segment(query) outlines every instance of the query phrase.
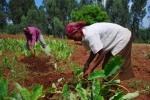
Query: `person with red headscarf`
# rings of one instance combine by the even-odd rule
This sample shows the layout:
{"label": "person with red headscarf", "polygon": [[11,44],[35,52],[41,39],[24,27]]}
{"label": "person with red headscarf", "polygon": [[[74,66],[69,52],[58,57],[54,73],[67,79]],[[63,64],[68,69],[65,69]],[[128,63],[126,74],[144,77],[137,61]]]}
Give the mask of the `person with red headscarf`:
{"label": "person with red headscarf", "polygon": [[[132,37],[131,33],[128,29],[121,26],[117,24],[113,23],[103,22],[95,23],[91,25],[86,25],[86,22],[71,22],[73,23],[69,23],[66,27],[66,33],[67,37],[76,41],[81,41],[86,50],[91,50],[89,57],[84,65],[84,76],[87,77],[91,74],[98,65],[103,61],[102,68],[103,69],[107,62],[111,59],[116,55],[121,55],[124,60],[124,62],[122,66],[121,65],[121,70],[118,76],[119,79],[122,80],[126,80],[131,79],[135,77],[134,72],[132,68],[131,61],[131,57]],[[95,59],[93,58],[97,57],[91,66],[90,67],[90,63]]]}

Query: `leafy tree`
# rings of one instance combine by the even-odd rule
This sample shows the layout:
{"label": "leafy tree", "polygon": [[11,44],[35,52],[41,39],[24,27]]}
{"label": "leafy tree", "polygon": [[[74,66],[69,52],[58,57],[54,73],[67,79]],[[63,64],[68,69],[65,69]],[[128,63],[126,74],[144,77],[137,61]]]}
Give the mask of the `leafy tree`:
{"label": "leafy tree", "polygon": [[0,11],[0,17],[1,15],[0,22],[0,28],[2,31],[3,33],[3,28],[6,24],[6,14],[4,12]]}
{"label": "leafy tree", "polygon": [[[129,8],[128,10],[129,6],[128,6],[129,0],[107,0],[106,3],[106,10],[108,14],[110,17],[111,22],[119,24],[125,27],[129,27],[127,28],[131,27],[129,25],[131,15],[130,17],[130,15]],[[123,16],[127,15],[126,16],[126,17]]]}
{"label": "leafy tree", "polygon": [[[65,24],[66,18],[68,14],[68,8],[71,8],[68,6],[70,6],[71,0],[58,0],[58,3],[56,3],[56,8],[57,6],[56,10],[57,12],[56,13],[56,17],[60,19],[59,20],[63,23],[64,26]],[[68,5],[68,4],[69,4],[70,5]]]}
{"label": "leafy tree", "polygon": [[139,25],[141,21],[142,23],[142,20],[146,14],[146,8],[145,7],[147,3],[147,0],[132,0],[133,3],[131,7],[131,11],[132,15],[131,20],[132,24],[131,22],[131,27],[133,35],[133,41],[136,42],[139,37],[139,31],[140,25]]}
{"label": "leafy tree", "polygon": [[19,24],[23,27],[21,28],[26,27],[27,27],[27,23],[26,18],[24,15],[21,17],[21,23]]}
{"label": "leafy tree", "polygon": [[[130,28],[130,24],[131,18],[130,20],[131,16],[131,13],[129,11],[129,4],[128,6],[129,0],[118,0],[120,1],[116,2],[116,6],[115,9],[122,9],[120,10],[119,10],[118,17],[116,23],[117,23],[125,27]],[[126,16],[126,17],[123,16],[127,15]]]}
{"label": "leafy tree", "polygon": [[[7,8],[7,4],[5,0],[0,0],[0,29],[3,30],[4,26],[7,24],[6,19],[7,18],[6,14]],[[2,30],[2,32],[3,32],[3,31]]]}
{"label": "leafy tree", "polygon": [[[52,28],[52,30],[56,30],[54,26],[54,20],[56,16],[57,18],[63,25],[63,28],[68,22],[68,21],[71,17],[71,12],[74,10],[78,10],[77,0],[43,0],[44,7],[46,8],[47,18],[48,16],[47,20],[48,18],[48,23]],[[58,35],[56,36],[62,36],[60,35],[62,34]]]}
{"label": "leafy tree", "polygon": [[19,23],[18,25],[16,24],[17,25],[10,24],[6,26],[8,27],[4,28],[6,29],[6,33],[11,34],[15,34],[19,33],[21,29],[20,28]]}
{"label": "leafy tree", "polygon": [[53,29],[53,25],[52,21],[55,15],[56,1],[57,0],[43,0],[44,5],[46,9],[48,15],[48,19],[49,23],[52,27]]}
{"label": "leafy tree", "polygon": [[53,20],[54,28],[53,33],[53,37],[59,37],[64,38],[65,34],[64,36],[64,27],[61,21],[56,17],[55,16]]}
{"label": "leafy tree", "polygon": [[38,23],[38,27],[40,27],[40,28],[43,33],[47,33],[48,29],[48,23],[49,25],[48,20],[48,16],[46,12],[47,11],[45,11],[43,6],[40,6],[38,10],[38,14],[39,18]]}
{"label": "leafy tree", "polygon": [[150,28],[145,29],[147,28],[143,29],[139,29],[139,37],[137,42],[142,43],[148,43],[150,40],[150,36],[149,31],[150,33]]}
{"label": "leafy tree", "polygon": [[70,20],[75,22],[78,21],[84,21],[88,24],[92,24],[96,22],[109,22],[110,21],[108,16],[106,12],[102,11],[100,7],[92,5],[88,6],[84,6],[82,10],[80,11],[76,11],[72,12],[72,20]]}
{"label": "leafy tree", "polygon": [[49,21],[53,28],[52,21],[54,17],[57,17],[61,22],[62,20],[63,25],[65,25],[67,19],[71,17],[70,16],[71,11],[72,11],[76,8],[77,4],[77,1],[75,0],[43,0],[44,6],[46,9],[49,19]]}
{"label": "leafy tree", "polygon": [[150,45],[150,36],[149,31],[150,33],[150,27],[148,28],[146,34],[147,32],[147,41]]}
{"label": "leafy tree", "polygon": [[102,3],[102,0],[97,0],[98,5],[100,3]]}
{"label": "leafy tree", "polygon": [[9,16],[11,20],[12,18],[12,20],[14,24],[18,24],[21,22],[21,18],[24,14],[26,17],[28,10],[29,9],[30,9],[33,4],[34,8],[35,6],[36,8],[34,0],[10,0],[9,3],[10,16]]}
{"label": "leafy tree", "polygon": [[88,0],[80,0],[80,4],[85,5],[88,3],[86,1]]}
{"label": "leafy tree", "polygon": [[93,4],[95,0],[80,0],[79,5],[79,10],[81,10],[82,9],[84,5],[88,5],[86,6]]}
{"label": "leafy tree", "polygon": [[37,11],[38,10],[34,9],[33,5],[32,8],[28,10],[26,18],[27,23],[29,26],[33,26],[38,27],[39,16]]}

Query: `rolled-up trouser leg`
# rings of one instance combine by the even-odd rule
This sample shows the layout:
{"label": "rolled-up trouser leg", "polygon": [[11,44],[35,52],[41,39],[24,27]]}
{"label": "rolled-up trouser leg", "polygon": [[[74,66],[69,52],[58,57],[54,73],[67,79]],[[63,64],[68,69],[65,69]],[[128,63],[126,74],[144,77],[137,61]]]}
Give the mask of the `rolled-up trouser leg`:
{"label": "rolled-up trouser leg", "polygon": [[46,48],[46,44],[42,34],[41,33],[39,40],[43,48]]}
{"label": "rolled-up trouser leg", "polygon": [[45,54],[48,56],[50,56],[50,52],[45,51],[45,49],[46,49],[50,46],[47,46],[44,39],[42,34],[41,33],[40,38],[39,40],[41,44],[44,49]]}

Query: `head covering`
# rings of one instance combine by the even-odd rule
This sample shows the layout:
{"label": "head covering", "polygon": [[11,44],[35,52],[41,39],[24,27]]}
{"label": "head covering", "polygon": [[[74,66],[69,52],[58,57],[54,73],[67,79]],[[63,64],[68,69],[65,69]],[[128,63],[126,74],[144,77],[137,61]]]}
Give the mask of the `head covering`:
{"label": "head covering", "polygon": [[26,28],[23,28],[24,33],[26,30]]}
{"label": "head covering", "polygon": [[28,27],[24,27],[23,30],[24,32],[28,32]]}
{"label": "head covering", "polygon": [[66,34],[67,36],[71,36],[75,34],[74,33],[78,31],[79,29],[80,31],[82,27],[86,25],[86,22],[82,22],[84,21],[80,22],[73,22],[69,23],[66,27]]}

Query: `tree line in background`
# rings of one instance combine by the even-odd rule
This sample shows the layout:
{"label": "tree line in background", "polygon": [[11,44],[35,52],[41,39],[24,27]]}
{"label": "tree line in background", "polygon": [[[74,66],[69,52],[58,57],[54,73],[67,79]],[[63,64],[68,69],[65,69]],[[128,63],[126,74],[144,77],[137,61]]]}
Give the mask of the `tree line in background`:
{"label": "tree line in background", "polygon": [[[147,0],[131,0],[133,5],[132,3],[130,10],[128,4],[130,0],[106,0],[105,6],[103,3],[102,4],[103,0],[50,0],[42,0],[42,4],[39,8],[35,5],[35,1],[33,0],[9,0],[9,2],[6,2],[6,0],[0,0],[0,28],[1,32],[3,32],[11,34],[17,34],[22,33],[22,27],[33,26],[40,28],[44,34],[51,35],[54,37],[63,38],[65,38],[65,27],[67,23],[75,21],[86,21],[89,25],[94,23],[97,22],[110,22],[119,24],[125,27],[130,29],[133,35],[133,42],[148,42],[150,39],[150,27],[146,28],[142,27],[142,20],[146,14],[146,9],[145,7],[147,3]],[[9,19],[10,20],[14,23],[12,24],[8,24]]]}

